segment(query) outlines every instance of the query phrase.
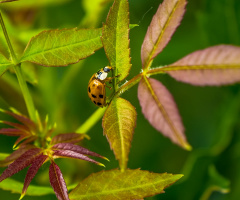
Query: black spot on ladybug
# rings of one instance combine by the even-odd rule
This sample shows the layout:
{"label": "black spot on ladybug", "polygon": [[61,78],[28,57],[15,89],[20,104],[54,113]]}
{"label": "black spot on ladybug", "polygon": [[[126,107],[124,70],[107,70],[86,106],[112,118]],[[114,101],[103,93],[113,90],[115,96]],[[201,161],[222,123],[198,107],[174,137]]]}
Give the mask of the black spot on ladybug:
{"label": "black spot on ladybug", "polygon": [[102,96],[100,93],[99,98],[103,98],[103,94]]}
{"label": "black spot on ladybug", "polygon": [[97,105],[101,106],[102,105],[99,101],[97,104]]}
{"label": "black spot on ladybug", "polygon": [[101,86],[97,86],[98,89],[101,89]]}
{"label": "black spot on ladybug", "polygon": [[95,84],[93,84],[93,87],[95,87]]}
{"label": "black spot on ladybug", "polygon": [[98,104],[94,101],[93,100],[94,104]]}
{"label": "black spot on ladybug", "polygon": [[90,86],[88,89],[89,93],[91,92]]}
{"label": "black spot on ladybug", "polygon": [[94,98],[95,98],[97,97],[93,94],[90,95]]}

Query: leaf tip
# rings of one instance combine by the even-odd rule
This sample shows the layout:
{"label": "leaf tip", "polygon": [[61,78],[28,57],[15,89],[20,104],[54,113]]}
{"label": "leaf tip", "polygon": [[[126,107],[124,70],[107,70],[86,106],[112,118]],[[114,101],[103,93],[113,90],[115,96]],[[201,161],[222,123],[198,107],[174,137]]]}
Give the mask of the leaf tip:
{"label": "leaf tip", "polygon": [[192,146],[190,145],[191,144],[185,143],[183,147],[185,149],[188,151],[191,151],[192,150]]}
{"label": "leaf tip", "polygon": [[26,192],[22,193],[19,199],[20,200],[25,196],[25,193]]}
{"label": "leaf tip", "polygon": [[101,163],[98,163],[96,164],[105,168],[107,167],[105,165]]}
{"label": "leaf tip", "polygon": [[107,158],[102,156],[101,158],[108,161],[109,162],[111,161]]}

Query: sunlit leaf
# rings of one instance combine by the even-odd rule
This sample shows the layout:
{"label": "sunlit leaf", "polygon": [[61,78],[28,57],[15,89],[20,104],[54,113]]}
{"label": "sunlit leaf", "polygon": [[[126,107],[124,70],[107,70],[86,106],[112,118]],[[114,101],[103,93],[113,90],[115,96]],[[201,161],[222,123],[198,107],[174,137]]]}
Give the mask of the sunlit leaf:
{"label": "sunlit leaf", "polygon": [[129,37],[129,14],[128,12],[129,8],[128,1],[126,0],[115,0],[115,1],[109,12],[107,20],[103,27],[102,40],[105,51],[108,58],[111,66],[116,69],[118,74],[121,74],[118,78],[119,81],[123,80],[128,74],[131,67],[130,60]]}
{"label": "sunlit leaf", "polygon": [[30,183],[36,174],[39,169],[48,157],[49,156],[45,155],[42,154],[37,157],[36,157],[34,161],[28,170],[24,183],[24,186],[22,190],[22,194],[20,199],[24,196]]}
{"label": "sunlit leaf", "polygon": [[68,193],[65,181],[64,182],[63,176],[58,165],[53,162],[52,162],[49,168],[49,177],[50,183],[53,188],[56,195],[59,200],[69,200]]}
{"label": "sunlit leaf", "polygon": [[11,163],[5,171],[1,174],[0,178],[0,182],[9,177],[15,174],[31,164],[32,162],[41,151],[42,150],[38,148],[34,148],[27,151],[18,158],[12,163]]}
{"label": "sunlit leaf", "polygon": [[164,48],[168,43],[176,29],[180,23],[182,19],[183,15],[185,11],[186,0],[164,0],[162,4],[159,7],[151,22],[150,26],[149,26],[144,40],[142,46],[141,50],[141,54],[142,64],[143,68],[150,67],[150,63],[154,57],[156,57]]}
{"label": "sunlit leaf", "polygon": [[64,143],[77,143],[82,140],[86,137],[88,137],[84,134],[72,133],[67,133],[63,134],[59,134],[53,137],[51,141],[51,144]]}
{"label": "sunlit leaf", "polygon": [[206,49],[197,51],[192,53],[188,55],[176,62],[171,65],[162,68],[162,71],[164,71],[171,75],[171,76],[177,80],[195,85],[219,85],[235,83],[240,81],[240,47],[233,46],[229,45],[220,45],[216,46],[210,47]]}
{"label": "sunlit leaf", "polygon": [[73,28],[75,29],[68,29],[54,30],[44,31],[39,34],[31,39],[27,46],[21,59],[21,62],[27,61],[35,63],[46,66],[65,66],[74,63],[91,55],[97,50],[102,47],[102,43],[100,38],[101,34],[101,29],[79,29]]}
{"label": "sunlit leaf", "polygon": [[184,134],[184,129],[181,118],[178,111],[177,107],[173,98],[169,91],[158,81],[154,79],[148,78],[150,79],[144,77],[140,82],[138,89],[138,98],[144,115],[151,125],[167,137],[168,137],[175,143],[186,149],[190,150],[191,148],[189,144],[187,143],[186,138]]}
{"label": "sunlit leaf", "polygon": [[[65,3],[66,2],[71,1],[69,0],[43,0],[39,1],[25,0],[15,0],[18,2],[11,3],[6,5],[4,8],[15,10],[24,9],[29,9],[43,7],[53,5],[51,6],[56,6],[56,5]],[[8,1],[13,1],[11,0],[7,0]],[[5,0],[3,0],[3,1],[7,1]]]}
{"label": "sunlit leaf", "polygon": [[112,150],[113,150],[116,158],[119,162],[119,167],[120,165],[121,170],[125,170],[127,168],[128,156],[130,149],[134,130],[136,123],[136,112],[135,108],[131,105],[131,103],[126,100],[121,98],[118,98],[113,100],[107,109],[103,118],[102,124],[104,132],[104,134],[107,138]]}
{"label": "sunlit leaf", "polygon": [[12,63],[7,59],[0,53],[0,78],[1,76],[8,68]]}
{"label": "sunlit leaf", "polygon": [[182,175],[174,175],[165,173],[163,174],[151,173],[147,171],[143,171],[138,169],[134,170],[127,169],[124,173],[117,169],[109,171],[102,171],[91,175],[80,183],[69,195],[71,200],[94,200],[92,199],[104,200],[108,199],[111,200],[115,199],[122,200],[129,200],[138,199],[150,196],[164,192],[164,188],[168,187],[182,177]]}

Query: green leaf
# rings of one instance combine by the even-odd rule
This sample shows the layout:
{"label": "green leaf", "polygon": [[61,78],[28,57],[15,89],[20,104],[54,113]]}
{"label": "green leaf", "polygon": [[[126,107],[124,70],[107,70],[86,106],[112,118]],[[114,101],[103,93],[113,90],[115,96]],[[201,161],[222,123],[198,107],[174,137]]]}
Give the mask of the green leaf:
{"label": "green leaf", "polygon": [[[25,9],[32,8],[30,9],[37,8],[53,5],[51,6],[55,6],[67,2],[71,0],[43,0],[39,1],[27,0],[20,0],[20,1],[9,4],[8,4],[3,8],[5,8],[13,10]],[[9,1],[14,1],[12,0],[2,0],[4,3],[4,1],[8,2]],[[16,1],[18,0],[14,0]]]}
{"label": "green leaf", "polygon": [[[131,67],[130,60],[129,37],[129,14],[128,12],[129,8],[128,1],[126,0],[115,0],[115,1],[109,12],[107,20],[103,27],[102,40],[105,51],[110,63],[110,65],[118,70],[117,73],[121,75],[118,78],[119,82],[120,81],[124,79],[128,76],[129,71]],[[115,75],[117,75],[116,72]]]}
{"label": "green leaf", "polygon": [[8,68],[12,63],[7,59],[0,53],[0,78],[1,76]]}
{"label": "green leaf", "polygon": [[80,29],[74,28],[72,29],[65,29],[57,30],[59,29],[54,30],[44,31],[39,34],[31,39],[27,46],[21,59],[21,62],[27,61],[35,63],[46,66],[65,66],[71,64],[76,63],[80,60],[85,58],[93,54],[94,52],[102,47],[102,43],[100,38],[101,34],[101,29]]}
{"label": "green leaf", "polygon": [[[16,181],[10,178],[7,179],[0,183],[0,188],[4,190],[10,191],[14,193],[18,193],[21,194],[23,186],[23,183],[21,182]],[[27,195],[36,196],[40,196],[50,194],[54,194],[54,192],[52,188],[51,187],[47,187],[41,186],[43,187],[30,185],[26,193]]]}
{"label": "green leaf", "polygon": [[110,144],[111,148],[114,152],[116,159],[119,160],[119,163],[121,170],[125,170],[127,168],[128,156],[130,150],[134,129],[136,125],[136,113],[135,109],[131,104],[131,103],[126,100],[121,98],[118,98],[113,100],[107,109],[103,118],[102,127],[103,125],[104,132]]}
{"label": "green leaf", "polygon": [[162,174],[152,173],[138,169],[134,170],[127,169],[126,171],[122,172],[116,169],[108,171],[102,171],[91,175],[87,178],[78,184],[78,186],[69,194],[70,200],[91,200],[96,199],[101,200],[112,199],[125,200],[138,199],[158,194],[163,193],[165,188],[172,184],[182,177],[184,175],[175,175],[164,173]]}

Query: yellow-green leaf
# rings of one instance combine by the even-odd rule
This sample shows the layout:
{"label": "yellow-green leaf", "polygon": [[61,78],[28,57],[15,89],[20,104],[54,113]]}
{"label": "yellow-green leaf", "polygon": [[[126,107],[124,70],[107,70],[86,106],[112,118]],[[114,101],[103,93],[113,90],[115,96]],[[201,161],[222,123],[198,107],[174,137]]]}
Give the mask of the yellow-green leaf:
{"label": "yellow-green leaf", "polygon": [[111,148],[114,152],[116,158],[119,162],[120,168],[123,170],[125,170],[127,166],[128,159],[128,155],[130,150],[133,134],[136,123],[136,113],[135,109],[131,104],[131,103],[126,100],[121,98],[118,98],[113,100],[107,109],[103,118],[102,127],[103,125],[104,132],[110,144]]}
{"label": "yellow-green leaf", "polygon": [[0,53],[0,78],[1,76],[8,68],[12,63],[7,59]]}
{"label": "yellow-green leaf", "polygon": [[103,200],[127,200],[140,199],[158,194],[163,193],[164,188],[168,187],[182,177],[184,175],[175,175],[164,173],[162,174],[152,173],[138,169],[134,170],[127,169],[126,171],[122,172],[116,169],[108,171],[102,171],[91,175],[87,178],[78,184],[78,186],[69,194],[70,200],[96,200],[94,199]]}
{"label": "yellow-green leaf", "polygon": [[44,31],[39,34],[31,39],[27,46],[21,59],[21,62],[29,61],[35,63],[46,66],[65,66],[74,63],[91,55],[97,50],[102,47],[102,43],[100,38],[101,34],[101,29],[80,29],[75,28],[71,29],[65,29],[57,30],[59,29],[54,30]]}
{"label": "yellow-green leaf", "polygon": [[108,17],[106,23],[103,27],[102,39],[104,48],[107,56],[109,60],[111,66],[116,69],[118,74],[121,74],[118,78],[119,82],[120,81],[124,79],[128,76],[129,71],[131,67],[130,60],[129,37],[129,11],[128,13],[129,8],[128,1],[126,0],[115,0],[115,1],[109,12]]}

